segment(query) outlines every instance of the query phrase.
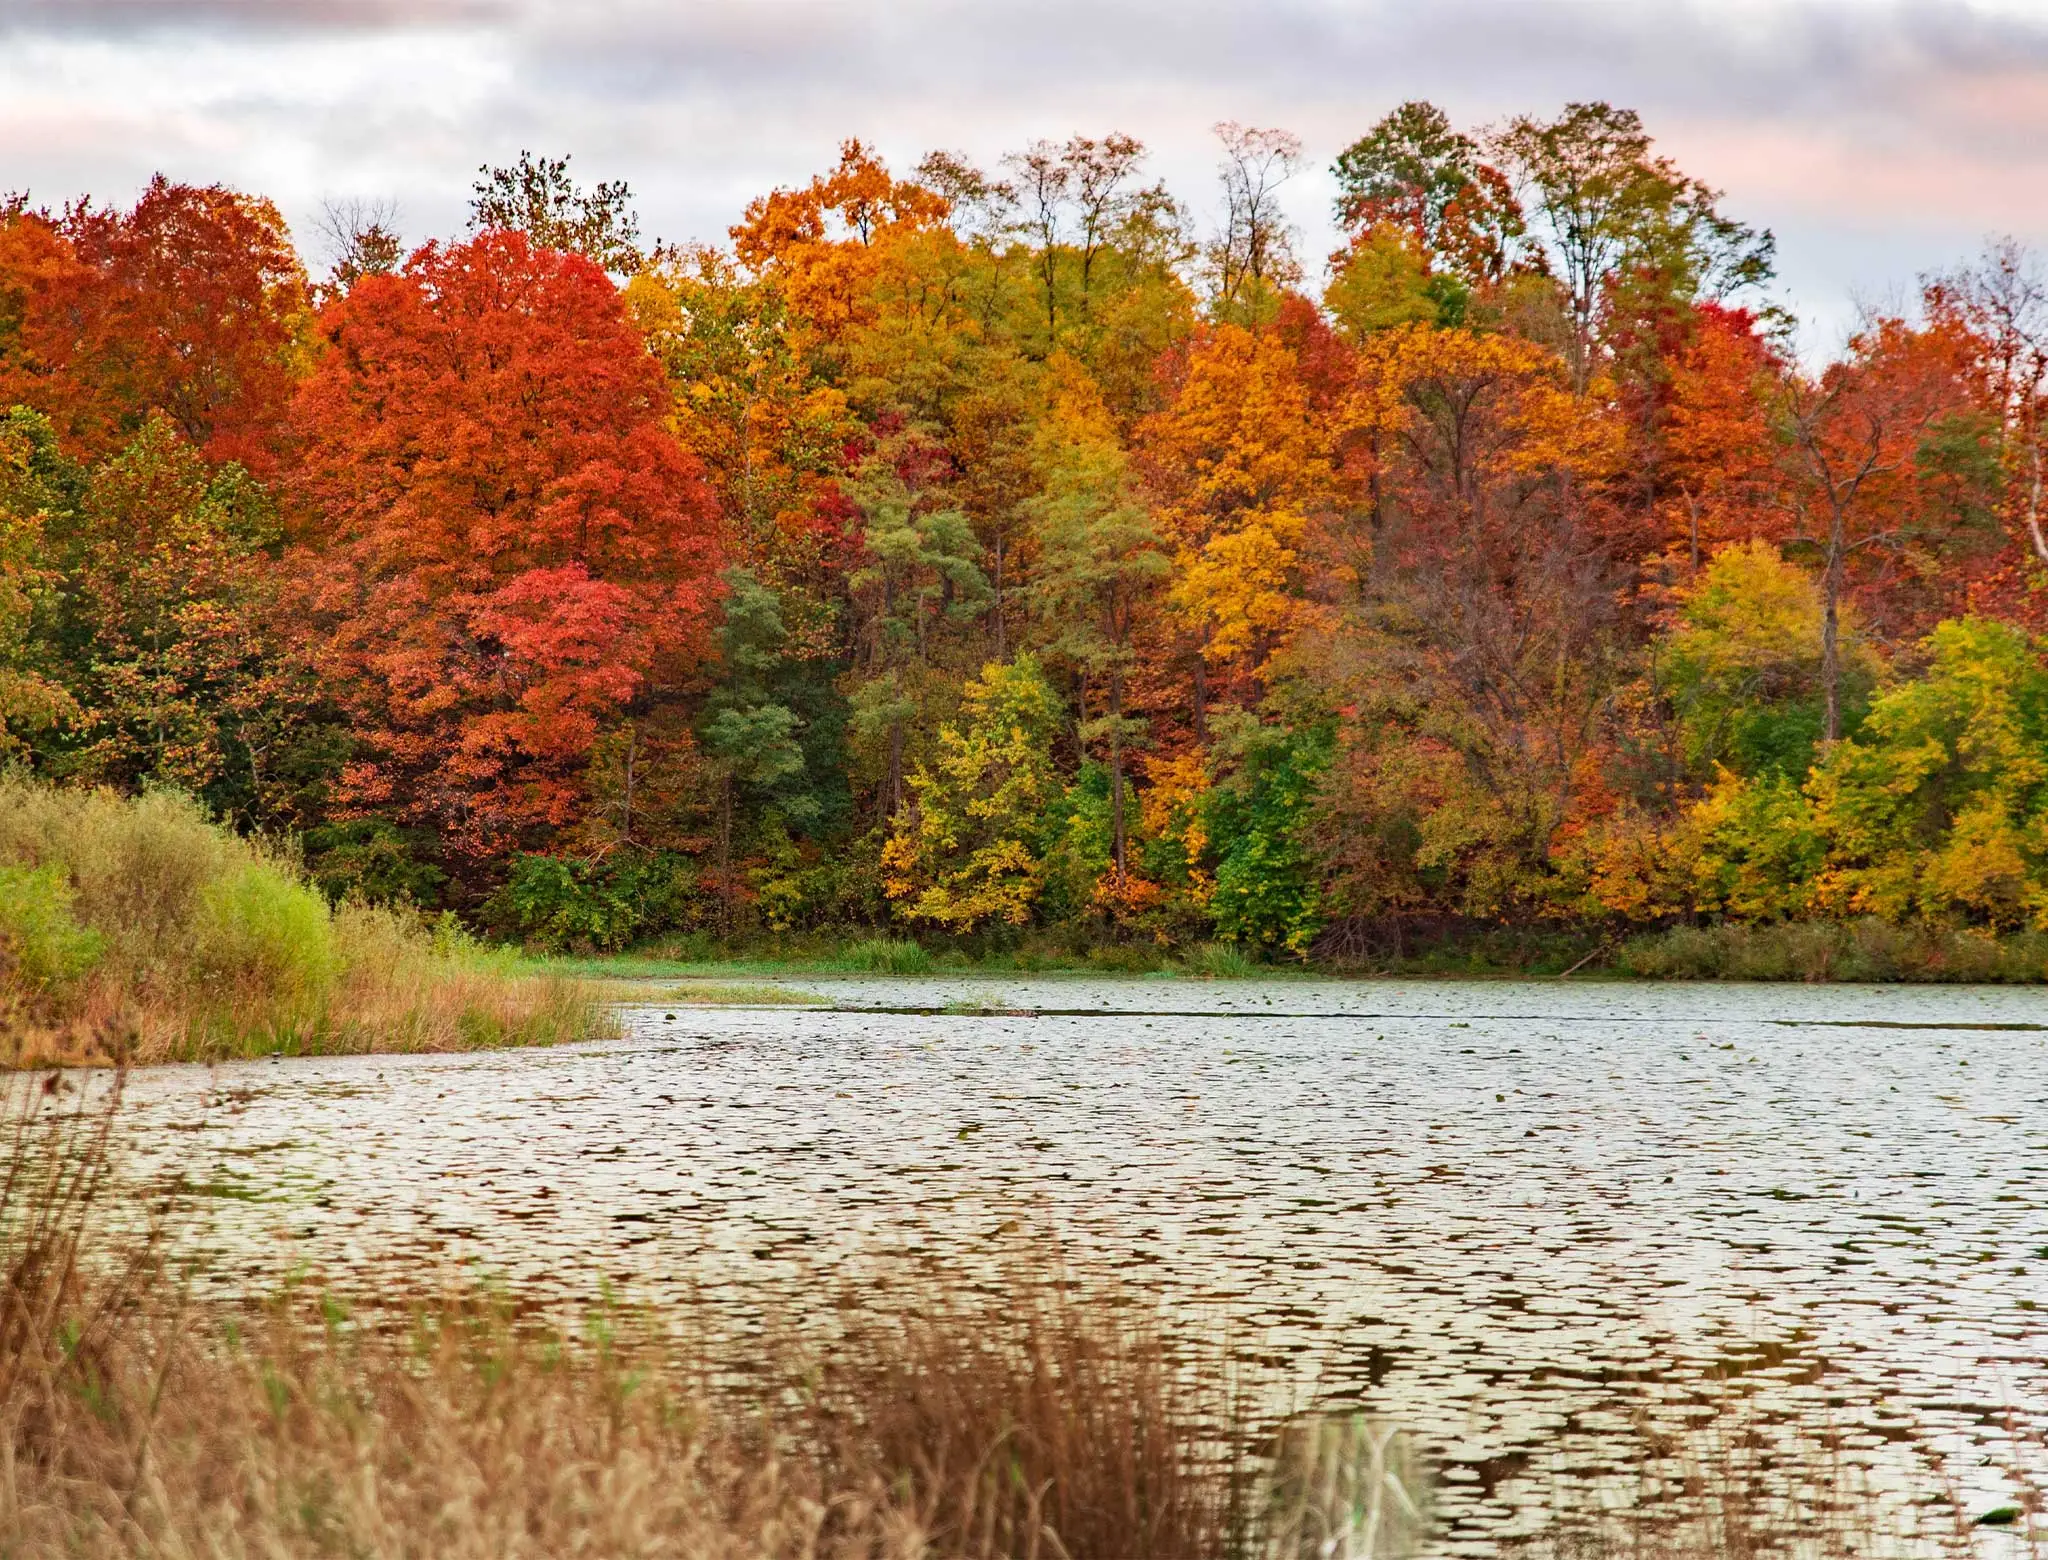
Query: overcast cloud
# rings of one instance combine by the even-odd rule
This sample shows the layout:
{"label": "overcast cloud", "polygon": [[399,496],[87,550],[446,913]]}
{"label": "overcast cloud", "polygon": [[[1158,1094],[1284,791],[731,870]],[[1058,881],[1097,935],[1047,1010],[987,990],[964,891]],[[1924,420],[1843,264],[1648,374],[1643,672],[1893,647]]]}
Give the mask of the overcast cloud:
{"label": "overcast cloud", "polygon": [[1326,165],[1340,148],[1403,97],[1432,97],[1469,125],[1594,97],[1637,107],[1670,155],[1726,192],[1729,212],[1778,232],[1784,295],[1825,338],[1840,332],[1857,301],[1905,295],[1919,272],[1960,259],[1993,233],[2048,240],[2048,4],[1952,0],[1727,0],[1714,6],[1670,0],[1178,0],[893,0],[0,0],[0,188],[28,187],[38,199],[127,200],[153,171],[256,189],[276,197],[311,249],[323,197],[395,198],[413,238],[459,228],[476,166],[531,150],[571,154],[581,177],[630,180],[648,232],[675,239],[720,237],[752,195],[827,166],[843,136],[865,137],[901,166],[939,145],[988,161],[1034,137],[1128,130],[1153,148],[1154,166],[1200,214],[1213,207],[1214,122],[1290,127],[1306,139],[1314,169],[1288,192],[1311,259],[1331,248]]}

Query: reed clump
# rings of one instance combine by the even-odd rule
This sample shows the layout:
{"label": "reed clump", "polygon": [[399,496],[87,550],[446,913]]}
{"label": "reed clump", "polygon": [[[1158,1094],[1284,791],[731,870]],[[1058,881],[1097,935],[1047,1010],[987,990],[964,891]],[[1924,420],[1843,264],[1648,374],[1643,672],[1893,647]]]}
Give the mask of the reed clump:
{"label": "reed clump", "polygon": [[127,798],[109,791],[54,788],[17,774],[0,776],[0,1026],[11,1065],[124,1058],[141,1061],[207,1059],[248,1054],[443,1049],[581,1039],[599,1025],[602,1008],[591,988],[558,974],[535,972],[474,942],[449,920],[433,921],[407,910],[346,903],[332,908],[283,849],[220,828],[190,799],[168,791]]}

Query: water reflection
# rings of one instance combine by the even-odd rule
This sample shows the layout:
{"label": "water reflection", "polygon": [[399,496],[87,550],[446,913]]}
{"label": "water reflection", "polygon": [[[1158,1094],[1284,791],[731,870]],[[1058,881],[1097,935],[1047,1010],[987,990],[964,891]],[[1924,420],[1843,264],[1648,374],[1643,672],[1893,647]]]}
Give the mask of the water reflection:
{"label": "water reflection", "polygon": [[650,1298],[682,1286],[741,1316],[772,1294],[796,1301],[876,1255],[976,1262],[1025,1225],[1057,1228],[1068,1261],[1230,1316],[1248,1354],[1297,1380],[1303,1397],[1362,1403],[1418,1430],[1443,1464],[1454,1549],[1478,1549],[1526,1520],[1561,1456],[1583,1473],[1644,1408],[1669,1427],[1713,1398],[1703,1375],[1732,1376],[1772,1423],[1826,1428],[1888,1477],[1933,1451],[1979,1510],[2006,1502],[2004,1412],[2048,1418],[2048,1281],[2048,1001],[2024,991],[1273,982],[864,980],[822,986],[842,1011],[634,1009],[624,1042],[545,1053],[277,1062],[150,1072],[135,1088],[137,1140],[205,1183],[213,1284],[266,1283],[300,1262],[344,1276],[472,1261],[539,1294],[586,1299],[600,1274]]}

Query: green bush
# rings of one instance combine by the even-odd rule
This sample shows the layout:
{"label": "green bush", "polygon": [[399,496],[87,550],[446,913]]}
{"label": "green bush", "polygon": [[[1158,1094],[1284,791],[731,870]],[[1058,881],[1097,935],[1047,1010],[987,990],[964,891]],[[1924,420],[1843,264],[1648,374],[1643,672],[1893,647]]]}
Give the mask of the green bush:
{"label": "green bush", "polygon": [[1238,944],[1226,942],[1207,942],[1189,951],[1184,961],[1188,972],[1212,978],[1238,979],[1255,977],[1263,972],[1264,967]]}
{"label": "green bush", "polygon": [[11,962],[10,977],[46,996],[64,989],[91,969],[103,953],[104,937],[79,923],[73,912],[75,894],[63,869],[54,867],[0,867],[0,944]]}
{"label": "green bush", "polygon": [[332,904],[351,898],[377,904],[409,904],[425,909],[438,905],[449,878],[432,861],[434,838],[425,831],[404,830],[381,818],[360,818],[325,826],[309,832],[305,839],[311,876]]}
{"label": "green bush", "polygon": [[202,913],[197,930],[197,969],[205,983],[287,1003],[319,998],[331,984],[339,967],[329,906],[322,895],[265,861],[248,862],[206,885],[200,895]]}
{"label": "green bush", "polygon": [[1304,837],[1319,782],[1334,753],[1334,722],[1325,721],[1305,728],[1247,725],[1230,740],[1235,767],[1209,794],[1206,806],[1208,832],[1219,854],[1211,910],[1217,932],[1226,938],[1306,955],[1325,919],[1319,873]]}
{"label": "green bush", "polygon": [[506,883],[486,911],[492,922],[533,947],[612,953],[644,938],[679,928],[693,909],[694,867],[686,859],[672,854],[622,850],[598,859],[523,854],[514,863]]}

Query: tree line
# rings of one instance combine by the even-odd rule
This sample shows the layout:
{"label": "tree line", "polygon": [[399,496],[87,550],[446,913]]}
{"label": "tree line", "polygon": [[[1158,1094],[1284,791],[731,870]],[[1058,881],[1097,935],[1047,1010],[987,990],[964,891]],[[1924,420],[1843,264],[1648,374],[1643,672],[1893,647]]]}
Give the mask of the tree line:
{"label": "tree line", "polygon": [[482,170],[463,234],[410,245],[385,207],[329,207],[329,266],[315,278],[269,201],[157,178],[130,208],[0,199],[0,755],[57,782],[187,790],[240,829],[295,835],[328,893],[441,908],[528,942],[608,948],[663,934],[892,926],[995,943],[1032,933],[1344,954],[1413,929],[1865,916],[2002,930],[2048,926],[2048,545],[2039,508],[2048,287],[2013,243],[1923,283],[1911,310],[1868,316],[1832,361],[1802,362],[1772,291],[1774,244],[1658,151],[1635,113],[1598,102],[1474,131],[1415,101],[1389,112],[1335,160],[1342,242],[1317,296],[1276,196],[1305,159],[1289,133],[1219,125],[1221,220],[1206,236],[1127,135],[1033,143],[986,170],[946,152],[899,173],[857,140],[811,182],[755,199],[722,246],[645,243],[625,185],[578,186],[564,158]]}

